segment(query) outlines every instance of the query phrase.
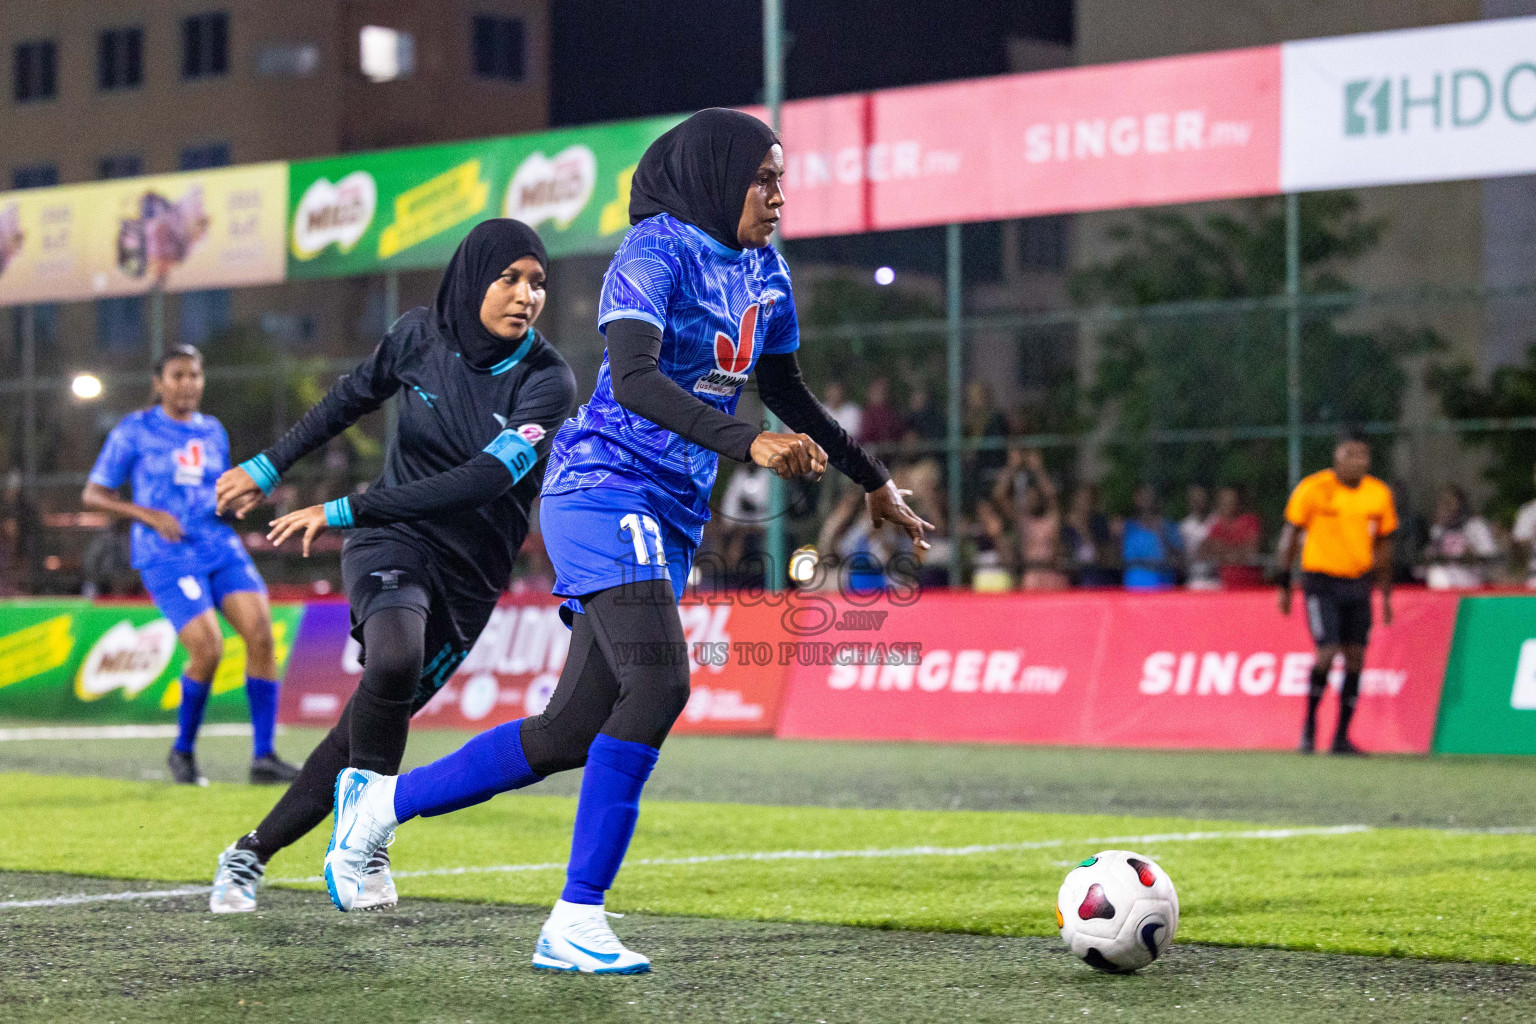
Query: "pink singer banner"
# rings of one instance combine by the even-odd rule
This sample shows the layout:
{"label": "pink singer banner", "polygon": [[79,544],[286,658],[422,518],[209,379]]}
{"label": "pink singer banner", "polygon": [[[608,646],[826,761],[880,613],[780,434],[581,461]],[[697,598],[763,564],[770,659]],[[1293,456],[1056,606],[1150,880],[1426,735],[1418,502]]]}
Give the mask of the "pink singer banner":
{"label": "pink singer banner", "polygon": [[1266,47],[1193,56],[1007,76],[786,103],[782,111],[787,170],[784,235],[792,238],[1269,194],[1279,192],[1281,48]]}

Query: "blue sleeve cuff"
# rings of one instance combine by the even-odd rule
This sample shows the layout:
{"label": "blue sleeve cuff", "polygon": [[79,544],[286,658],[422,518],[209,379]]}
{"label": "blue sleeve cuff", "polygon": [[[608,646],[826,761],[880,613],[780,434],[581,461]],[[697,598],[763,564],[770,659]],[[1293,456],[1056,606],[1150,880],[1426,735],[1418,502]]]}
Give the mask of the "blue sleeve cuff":
{"label": "blue sleeve cuff", "polygon": [[352,529],[355,525],[354,511],[350,497],[345,497],[329,501],[324,504],[325,519],[328,527],[344,529]]}
{"label": "blue sleeve cuff", "polygon": [[258,455],[241,463],[239,467],[245,471],[265,494],[270,494],[280,480],[280,475],[271,461],[264,453]]}
{"label": "blue sleeve cuff", "polygon": [[484,450],[498,459],[512,475],[514,482],[519,480],[538,462],[538,455],[535,447],[515,430],[507,429],[497,436]]}
{"label": "blue sleeve cuff", "polygon": [[609,311],[601,316],[598,325],[600,330],[612,321],[620,319],[636,319],[650,324],[660,330],[665,331],[665,325],[655,313],[649,311],[633,308],[623,308]]}

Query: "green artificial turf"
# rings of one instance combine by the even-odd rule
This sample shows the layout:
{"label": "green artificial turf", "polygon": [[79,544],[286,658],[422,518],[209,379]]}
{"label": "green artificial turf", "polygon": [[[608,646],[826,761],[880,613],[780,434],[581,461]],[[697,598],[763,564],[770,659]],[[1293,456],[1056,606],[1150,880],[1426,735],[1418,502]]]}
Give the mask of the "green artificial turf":
{"label": "green artificial turf", "polygon": [[[1536,870],[1536,836],[1395,829],[1282,838],[1125,839],[1170,833],[1243,831],[1257,826],[1236,822],[1126,816],[799,807],[647,801],[626,868],[612,893],[611,907],[648,913],[1024,936],[1050,936],[1055,891],[1069,864],[1107,845],[1136,846],[1160,861],[1179,886],[1183,913],[1179,936],[1184,941],[1470,961],[1529,963],[1536,957],[1536,894],[1527,882]],[[0,775],[0,819],[20,825],[0,835],[0,870],[206,882],[219,849],[253,825],[273,799],[270,791],[221,784],[202,790],[116,780]],[[450,815],[407,823],[392,853],[403,897],[548,904],[557,892],[575,806],[572,798],[514,794]],[[296,880],[317,875],[326,835],[322,828],[271,862],[270,877]],[[676,864],[645,861],[798,851],[905,851],[900,856],[766,859]],[[912,855],[910,848],[1049,843],[1058,845],[957,856],[936,852]],[[514,870],[414,875],[496,867]]]}

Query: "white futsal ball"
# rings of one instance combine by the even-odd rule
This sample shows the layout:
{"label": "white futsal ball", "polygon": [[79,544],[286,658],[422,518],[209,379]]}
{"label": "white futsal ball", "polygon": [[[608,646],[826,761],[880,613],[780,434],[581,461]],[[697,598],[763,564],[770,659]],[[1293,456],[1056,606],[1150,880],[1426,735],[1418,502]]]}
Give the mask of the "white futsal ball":
{"label": "white futsal ball", "polygon": [[1170,877],[1149,857],[1128,851],[1110,850],[1084,860],[1066,876],[1057,898],[1056,920],[1062,937],[1072,953],[1096,969],[1111,973],[1128,973],[1149,965],[1169,948],[1177,930],[1179,914],[1178,897]]}

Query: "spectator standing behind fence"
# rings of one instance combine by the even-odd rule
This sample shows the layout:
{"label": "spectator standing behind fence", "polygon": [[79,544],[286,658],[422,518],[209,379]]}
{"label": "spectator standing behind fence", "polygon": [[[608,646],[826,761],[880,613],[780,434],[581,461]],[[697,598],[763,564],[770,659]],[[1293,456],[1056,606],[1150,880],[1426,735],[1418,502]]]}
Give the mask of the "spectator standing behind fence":
{"label": "spectator standing behind fence", "polygon": [[832,416],[850,437],[859,438],[862,427],[862,409],[858,404],[848,399],[845,388],[841,381],[833,380],[826,387],[823,398],[823,403]]}
{"label": "spectator standing behind fence", "polygon": [[[1529,589],[1536,589],[1536,499],[1532,499],[1521,506],[1515,519],[1512,536],[1518,548],[1527,558],[1527,574],[1525,586]],[[1533,467],[1533,478],[1536,478],[1536,467]]]}
{"label": "spectator standing behind fence", "polygon": [[903,419],[890,400],[890,383],[887,377],[878,376],[871,383],[867,392],[860,431],[856,436],[860,444],[865,445],[893,443],[900,440],[903,433]]}
{"label": "spectator standing behind fence", "polygon": [[1501,553],[1490,523],[1472,513],[1467,495],[1459,486],[1448,485],[1441,488],[1438,494],[1434,521],[1430,528],[1429,544],[1424,553],[1427,564],[1425,582],[1430,589],[1468,589],[1486,585],[1493,560]]}
{"label": "spectator standing behind fence", "polygon": [[1121,575],[1115,564],[1116,540],[1109,517],[1100,509],[1097,487],[1084,482],[1074,489],[1062,527],[1062,544],[1073,584],[1082,587],[1115,587],[1121,584]]}
{"label": "spectator standing behind fence", "polygon": [[1318,653],[1310,676],[1306,715],[1298,751],[1309,754],[1315,747],[1315,720],[1334,658],[1343,653],[1345,670],[1332,753],[1361,754],[1347,736],[1358,698],[1363,661],[1372,623],[1372,575],[1376,576],[1382,591],[1383,622],[1392,625],[1391,597],[1394,535],[1399,525],[1392,493],[1384,482],[1367,474],[1372,454],[1363,435],[1345,431],[1336,444],[1333,467],[1307,476],[1297,486],[1288,500],[1276,563],[1282,580],[1279,604],[1282,615],[1290,615],[1294,582],[1291,574],[1299,538],[1306,535],[1301,550],[1302,585],[1305,597],[1307,622]]}
{"label": "spectator standing behind fence", "polygon": [[1068,587],[1068,580],[1062,569],[1061,533],[1062,523],[1058,493],[1045,467],[1042,454],[1037,450],[1028,450],[1019,454],[1020,464],[1028,475],[1017,507],[1023,571],[1021,586],[1027,590],[1056,590]]}
{"label": "spectator standing behind fence", "polygon": [[977,592],[992,593],[1010,590],[1014,587],[1015,544],[1003,512],[992,499],[984,498],[978,502],[974,537],[975,553],[973,559],[972,587]]}
{"label": "spectator standing behind fence", "polygon": [[933,400],[932,394],[926,385],[918,385],[911,393],[904,422],[904,440],[911,442],[939,442],[945,437],[947,430],[945,414]]}
{"label": "spectator standing behind fence", "polygon": [[1244,511],[1242,495],[1237,488],[1228,486],[1218,489],[1215,510],[1206,539],[1204,552],[1215,564],[1221,589],[1232,590],[1260,587],[1264,582],[1262,568],[1258,562],[1262,530],[1261,520],[1253,511]]}
{"label": "spectator standing behind fence", "polygon": [[1124,587],[1129,590],[1160,590],[1173,587],[1177,579],[1177,565],[1182,543],[1178,530],[1158,512],[1158,499],[1155,488],[1149,484],[1141,484],[1134,494],[1135,515],[1125,523],[1122,545],[1122,558],[1124,565]]}
{"label": "spectator standing behind fence", "polygon": [[1214,563],[1205,550],[1205,545],[1215,518],[1212,512],[1209,493],[1205,487],[1199,484],[1191,484],[1187,489],[1187,514],[1179,524],[1180,537],[1188,568],[1186,584],[1190,589],[1213,590],[1219,587]]}
{"label": "spectator standing behind fence", "polygon": [[[964,427],[964,435],[967,440],[994,440],[1006,437],[1007,430],[1005,418],[995,407],[990,387],[982,381],[973,381],[968,385]],[[1006,462],[1006,455],[1002,447],[990,447],[967,453],[965,458],[966,484],[965,492],[968,497],[989,492],[998,474]]]}

